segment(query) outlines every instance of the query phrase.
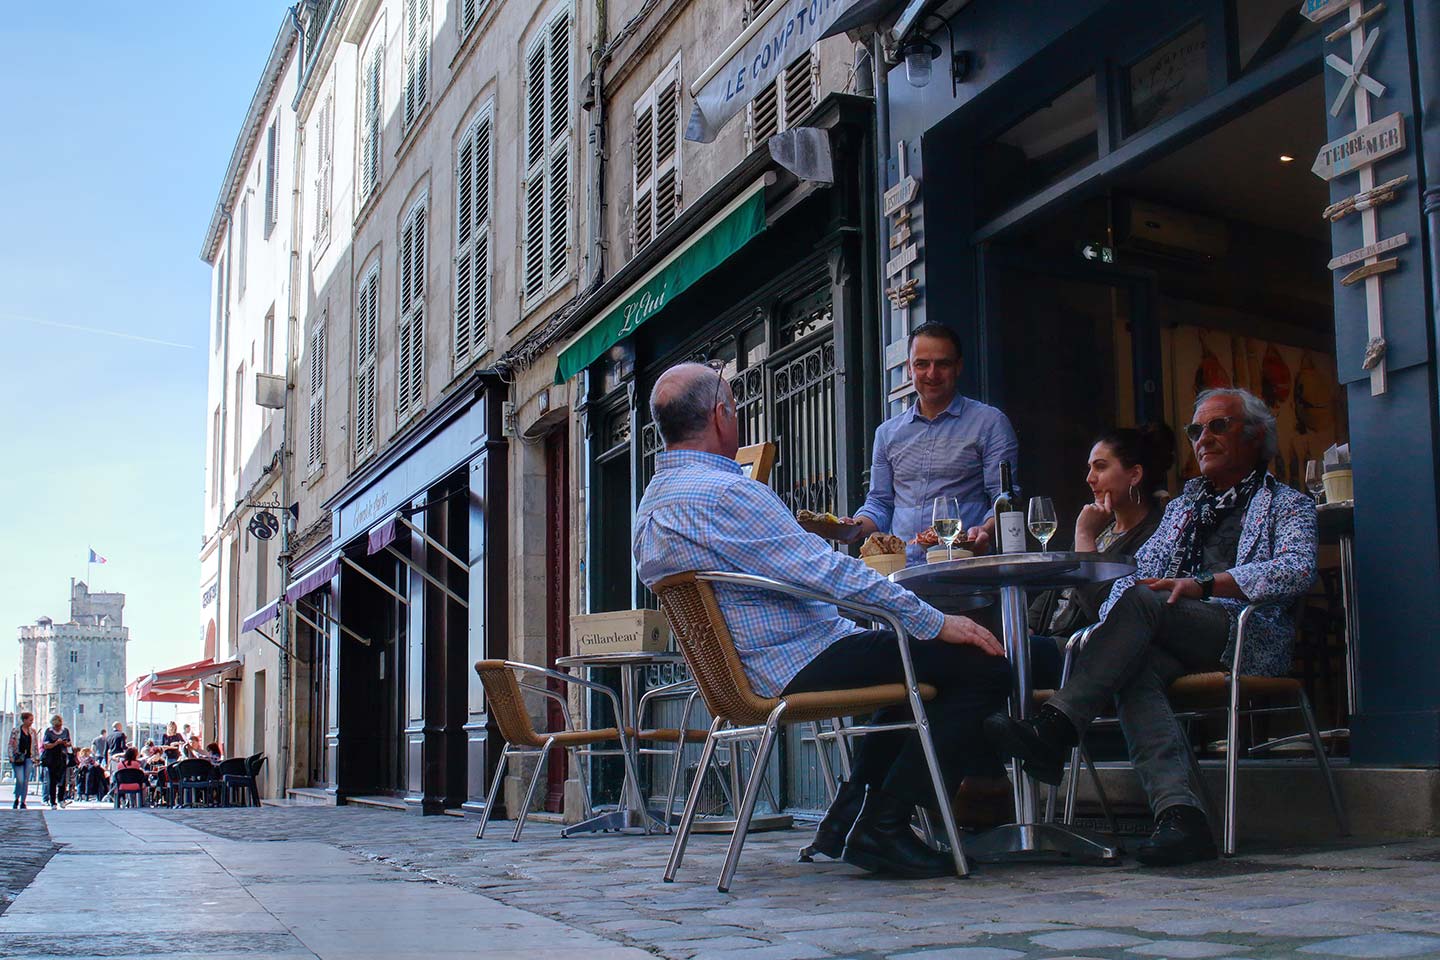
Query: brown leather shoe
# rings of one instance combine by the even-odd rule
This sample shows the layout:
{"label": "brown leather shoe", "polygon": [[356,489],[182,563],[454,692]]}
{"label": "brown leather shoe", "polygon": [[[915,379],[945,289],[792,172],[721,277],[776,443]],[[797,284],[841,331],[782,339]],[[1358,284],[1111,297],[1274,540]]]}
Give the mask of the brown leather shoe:
{"label": "brown leather shoe", "polygon": [[963,779],[952,799],[952,807],[957,826],[971,831],[984,831],[1000,825],[1015,822],[1015,813],[1013,788],[1008,775],[986,777],[969,775]]}

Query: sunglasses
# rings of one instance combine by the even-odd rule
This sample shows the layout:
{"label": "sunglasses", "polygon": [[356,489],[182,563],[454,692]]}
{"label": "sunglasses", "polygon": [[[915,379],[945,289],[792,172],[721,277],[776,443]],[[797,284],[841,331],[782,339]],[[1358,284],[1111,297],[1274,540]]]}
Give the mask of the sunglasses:
{"label": "sunglasses", "polygon": [[716,406],[723,404],[722,389],[726,381],[724,374],[724,361],[717,359],[712,359],[705,362],[705,366],[715,372],[717,377],[717,384],[712,409]]}
{"label": "sunglasses", "polygon": [[1190,423],[1183,429],[1186,435],[1192,443],[1197,443],[1207,429],[1213,435],[1222,435],[1229,432],[1232,426],[1240,421],[1239,417],[1217,417],[1205,423]]}

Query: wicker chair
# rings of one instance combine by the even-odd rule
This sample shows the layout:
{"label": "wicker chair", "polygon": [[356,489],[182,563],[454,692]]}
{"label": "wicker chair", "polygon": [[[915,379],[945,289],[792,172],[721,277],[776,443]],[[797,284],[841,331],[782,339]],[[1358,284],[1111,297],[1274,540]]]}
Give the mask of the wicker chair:
{"label": "wicker chair", "polygon": [[[510,840],[519,841],[534,793],[552,747],[557,746],[582,756],[590,754],[596,744],[618,740],[625,767],[625,789],[639,793],[628,736],[615,727],[587,730],[574,728],[565,697],[545,686],[543,680],[549,679],[584,687],[605,696],[611,701],[616,717],[622,716],[619,701],[613,690],[596,682],[534,665],[504,660],[481,660],[474,667],[485,689],[490,711],[506,741],[487,798],[476,838],[482,838],[492,813],[508,760],[512,756],[533,755],[539,757]],[[565,731],[537,732],[525,707],[524,694],[527,690],[557,702],[565,719]],[[577,765],[585,806],[585,816],[589,818],[591,805],[588,785],[582,765]],[[516,672],[535,678],[536,682],[521,682]]]}
{"label": "wicker chair", "polygon": [[[1179,709],[1176,719],[1185,720],[1224,715],[1227,723],[1227,736],[1223,822],[1223,850],[1226,856],[1235,856],[1237,831],[1238,761],[1242,751],[1241,716],[1295,711],[1301,715],[1316,763],[1325,783],[1341,835],[1349,836],[1350,828],[1307,695],[1299,679],[1238,674],[1249,618],[1265,604],[1250,604],[1242,609],[1236,628],[1235,645],[1230,672],[1219,671],[1189,674],[1177,678],[1168,689],[1171,700]],[[1065,809],[1065,823],[1074,823],[1077,762],[1083,750],[1083,743],[1073,751]],[[1089,627],[1067,647],[1064,671],[1068,678],[1072,658],[1080,651],[1095,627]],[[1193,750],[1187,752],[1195,782],[1203,784],[1201,771]],[[1271,748],[1281,741],[1273,741],[1252,747],[1248,752],[1252,757]],[[1095,768],[1089,764],[1090,773],[1102,803],[1106,800]],[[1119,725],[1116,718],[1102,718],[1093,722],[1090,727]],[[1256,701],[1273,702],[1277,700],[1291,701],[1285,706],[1255,706]]]}
{"label": "wicker chair", "polygon": [[[758,738],[753,765],[736,812],[736,823],[716,889],[727,893],[742,849],[779,726],[867,714],[883,707],[909,705],[912,717],[904,722],[836,727],[838,735],[847,737],[894,730],[915,730],[922,744],[958,876],[969,874],[922,703],[935,696],[935,689],[915,682],[906,631],[893,614],[884,610],[825,597],[798,586],[748,574],[721,572],[687,572],[664,578],[652,587],[666,615],[701,695],[713,718],[663,879],[672,883],[680,866],[699,802],[702,782],[719,744]],[[851,689],[765,697],[755,694],[746,678],[711,584],[716,583],[737,585],[830,604],[893,628],[906,682]]]}

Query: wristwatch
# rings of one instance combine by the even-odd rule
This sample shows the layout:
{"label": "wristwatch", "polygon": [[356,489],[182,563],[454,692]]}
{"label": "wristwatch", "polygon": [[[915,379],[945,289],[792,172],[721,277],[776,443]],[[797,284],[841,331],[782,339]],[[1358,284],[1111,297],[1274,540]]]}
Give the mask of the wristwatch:
{"label": "wristwatch", "polygon": [[1194,577],[1196,583],[1200,586],[1203,600],[1210,600],[1213,596],[1215,578],[1213,572],[1205,571],[1198,574]]}

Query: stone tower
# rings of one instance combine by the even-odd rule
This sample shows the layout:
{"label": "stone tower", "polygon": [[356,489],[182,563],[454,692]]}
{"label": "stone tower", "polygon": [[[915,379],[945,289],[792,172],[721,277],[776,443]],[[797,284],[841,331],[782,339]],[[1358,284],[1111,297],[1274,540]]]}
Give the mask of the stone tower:
{"label": "stone tower", "polygon": [[44,726],[53,714],[60,713],[71,732],[77,747],[87,745],[101,728],[125,719],[126,648],[128,629],[123,624],[124,593],[91,593],[86,582],[71,580],[70,622],[58,624],[42,615],[33,626],[19,626],[19,641],[22,646],[19,709],[34,712],[37,726]]}

